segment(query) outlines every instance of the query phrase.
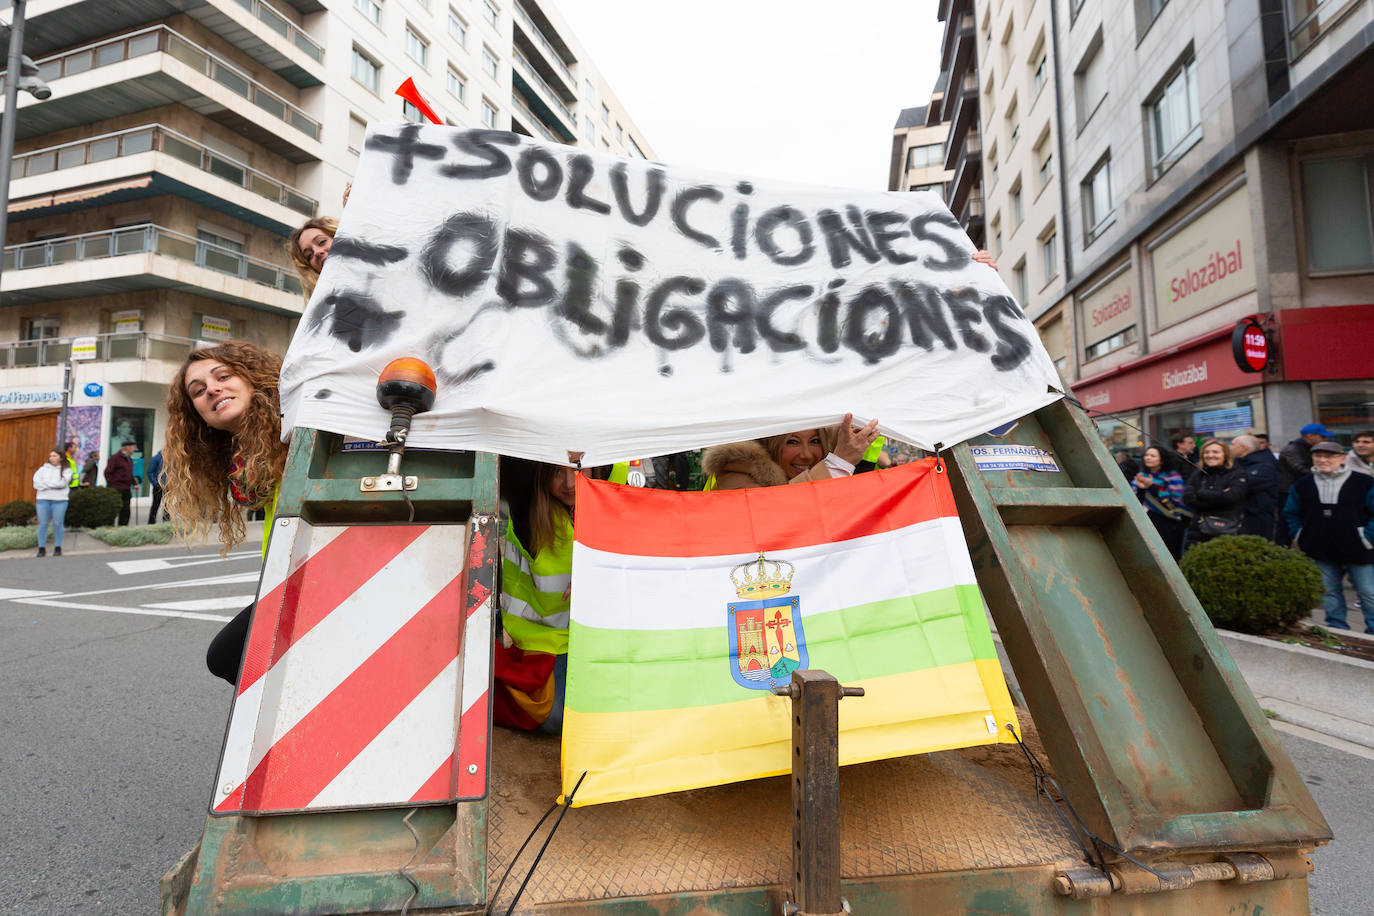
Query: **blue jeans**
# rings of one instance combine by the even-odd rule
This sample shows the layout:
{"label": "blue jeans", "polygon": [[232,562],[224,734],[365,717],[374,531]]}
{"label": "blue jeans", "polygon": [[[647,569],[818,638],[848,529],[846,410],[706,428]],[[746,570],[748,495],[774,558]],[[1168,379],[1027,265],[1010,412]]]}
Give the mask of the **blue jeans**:
{"label": "blue jeans", "polygon": [[1348,575],[1358,595],[1367,633],[1374,633],[1374,564],[1353,564],[1349,565],[1319,560],[1314,560],[1321,574],[1325,591],[1322,602],[1328,628],[1350,629],[1346,619],[1347,610],[1343,587],[1343,578]]}
{"label": "blue jeans", "polygon": [[68,500],[48,500],[40,499],[36,501],[38,524],[37,534],[39,547],[44,547],[46,543],[49,523],[51,521],[56,547],[61,547],[63,542],[65,516],[68,505]]}

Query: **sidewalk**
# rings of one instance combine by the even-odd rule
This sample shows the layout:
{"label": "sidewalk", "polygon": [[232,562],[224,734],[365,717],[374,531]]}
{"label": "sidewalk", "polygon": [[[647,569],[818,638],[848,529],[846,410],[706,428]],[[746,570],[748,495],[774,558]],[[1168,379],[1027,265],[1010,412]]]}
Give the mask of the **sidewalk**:
{"label": "sidewalk", "polygon": [[[96,539],[85,532],[68,529],[64,534],[63,557],[103,554],[117,554],[124,555],[151,550],[166,550],[180,548],[187,550],[218,545],[212,532],[208,541],[188,542],[175,535],[167,544],[150,544],[131,547],[116,547]],[[261,546],[263,521],[246,522],[246,539],[235,549],[256,548]],[[35,558],[35,548],[0,551],[0,560]],[[51,535],[48,546],[48,557],[52,557]]]}

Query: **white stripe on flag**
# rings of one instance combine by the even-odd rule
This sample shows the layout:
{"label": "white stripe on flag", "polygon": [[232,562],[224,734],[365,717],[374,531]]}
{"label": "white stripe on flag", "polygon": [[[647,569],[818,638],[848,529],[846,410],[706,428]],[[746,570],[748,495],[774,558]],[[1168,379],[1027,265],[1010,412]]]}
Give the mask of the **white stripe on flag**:
{"label": "white stripe on flag", "polygon": [[[801,596],[800,610],[803,616],[976,583],[960,523],[956,517],[943,517],[903,528],[850,540],[766,553],[769,560],[785,560],[795,567],[790,594]],[[733,567],[757,558],[757,554],[727,556],[653,557],[612,554],[575,543],[571,618],[581,625],[610,629],[648,630],[723,627],[726,603],[738,599],[729,575]]]}
{"label": "white stripe on flag", "polygon": [[[217,804],[246,779],[272,746],[335,689],[452,580],[462,569],[422,561],[439,556],[462,556],[459,542],[464,529],[459,526],[432,526],[293,645],[275,665],[237,698],[231,722],[218,784]],[[260,711],[266,702],[273,712],[270,722],[260,722]],[[404,570],[406,554],[413,552],[419,560]],[[447,545],[428,545],[432,541],[453,541]]]}
{"label": "white stripe on flag", "polygon": [[459,663],[456,657],[308,804],[307,808],[351,807],[394,802],[412,797],[454,752],[457,724],[455,705]]}

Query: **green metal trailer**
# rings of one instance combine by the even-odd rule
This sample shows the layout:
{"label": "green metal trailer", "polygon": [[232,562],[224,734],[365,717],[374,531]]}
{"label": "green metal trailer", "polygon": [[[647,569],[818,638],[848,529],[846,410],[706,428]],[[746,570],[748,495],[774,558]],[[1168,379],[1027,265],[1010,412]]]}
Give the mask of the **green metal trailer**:
{"label": "green metal trailer", "polygon": [[[1330,830],[1186,582],[1081,409],[1062,399],[1024,418],[1008,436],[962,444],[944,453],[978,580],[1019,686],[1022,747],[1006,744],[835,768],[825,756],[836,693],[814,686],[796,691],[798,760],[807,760],[806,782],[783,777],[569,810],[535,870],[516,853],[559,791],[558,738],[495,729],[487,746],[485,794],[447,804],[252,816],[207,816],[202,839],[161,882],[164,916],[506,912],[522,884],[517,913],[695,914],[876,913],[1089,914],[1306,914],[1310,850],[1331,840]],[[490,454],[408,454],[406,473],[419,479],[409,497],[359,486],[381,472],[378,455],[346,451],[338,435],[297,430],[278,513],[321,526],[420,522],[464,527],[464,589],[473,594],[495,588],[499,460]],[[993,442],[1039,447],[1053,457],[1060,471],[980,471],[972,448]]]}

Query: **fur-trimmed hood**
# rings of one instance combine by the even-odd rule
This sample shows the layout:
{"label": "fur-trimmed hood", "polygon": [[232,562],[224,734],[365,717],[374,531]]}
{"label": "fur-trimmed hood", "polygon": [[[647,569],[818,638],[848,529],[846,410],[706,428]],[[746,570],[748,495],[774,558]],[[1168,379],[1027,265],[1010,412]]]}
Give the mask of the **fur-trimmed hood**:
{"label": "fur-trimmed hood", "polygon": [[753,439],[740,442],[719,445],[708,448],[702,455],[702,467],[704,472],[715,477],[717,489],[736,489],[753,487],[785,485],[788,480],[781,466],[772,460],[762,445]]}

